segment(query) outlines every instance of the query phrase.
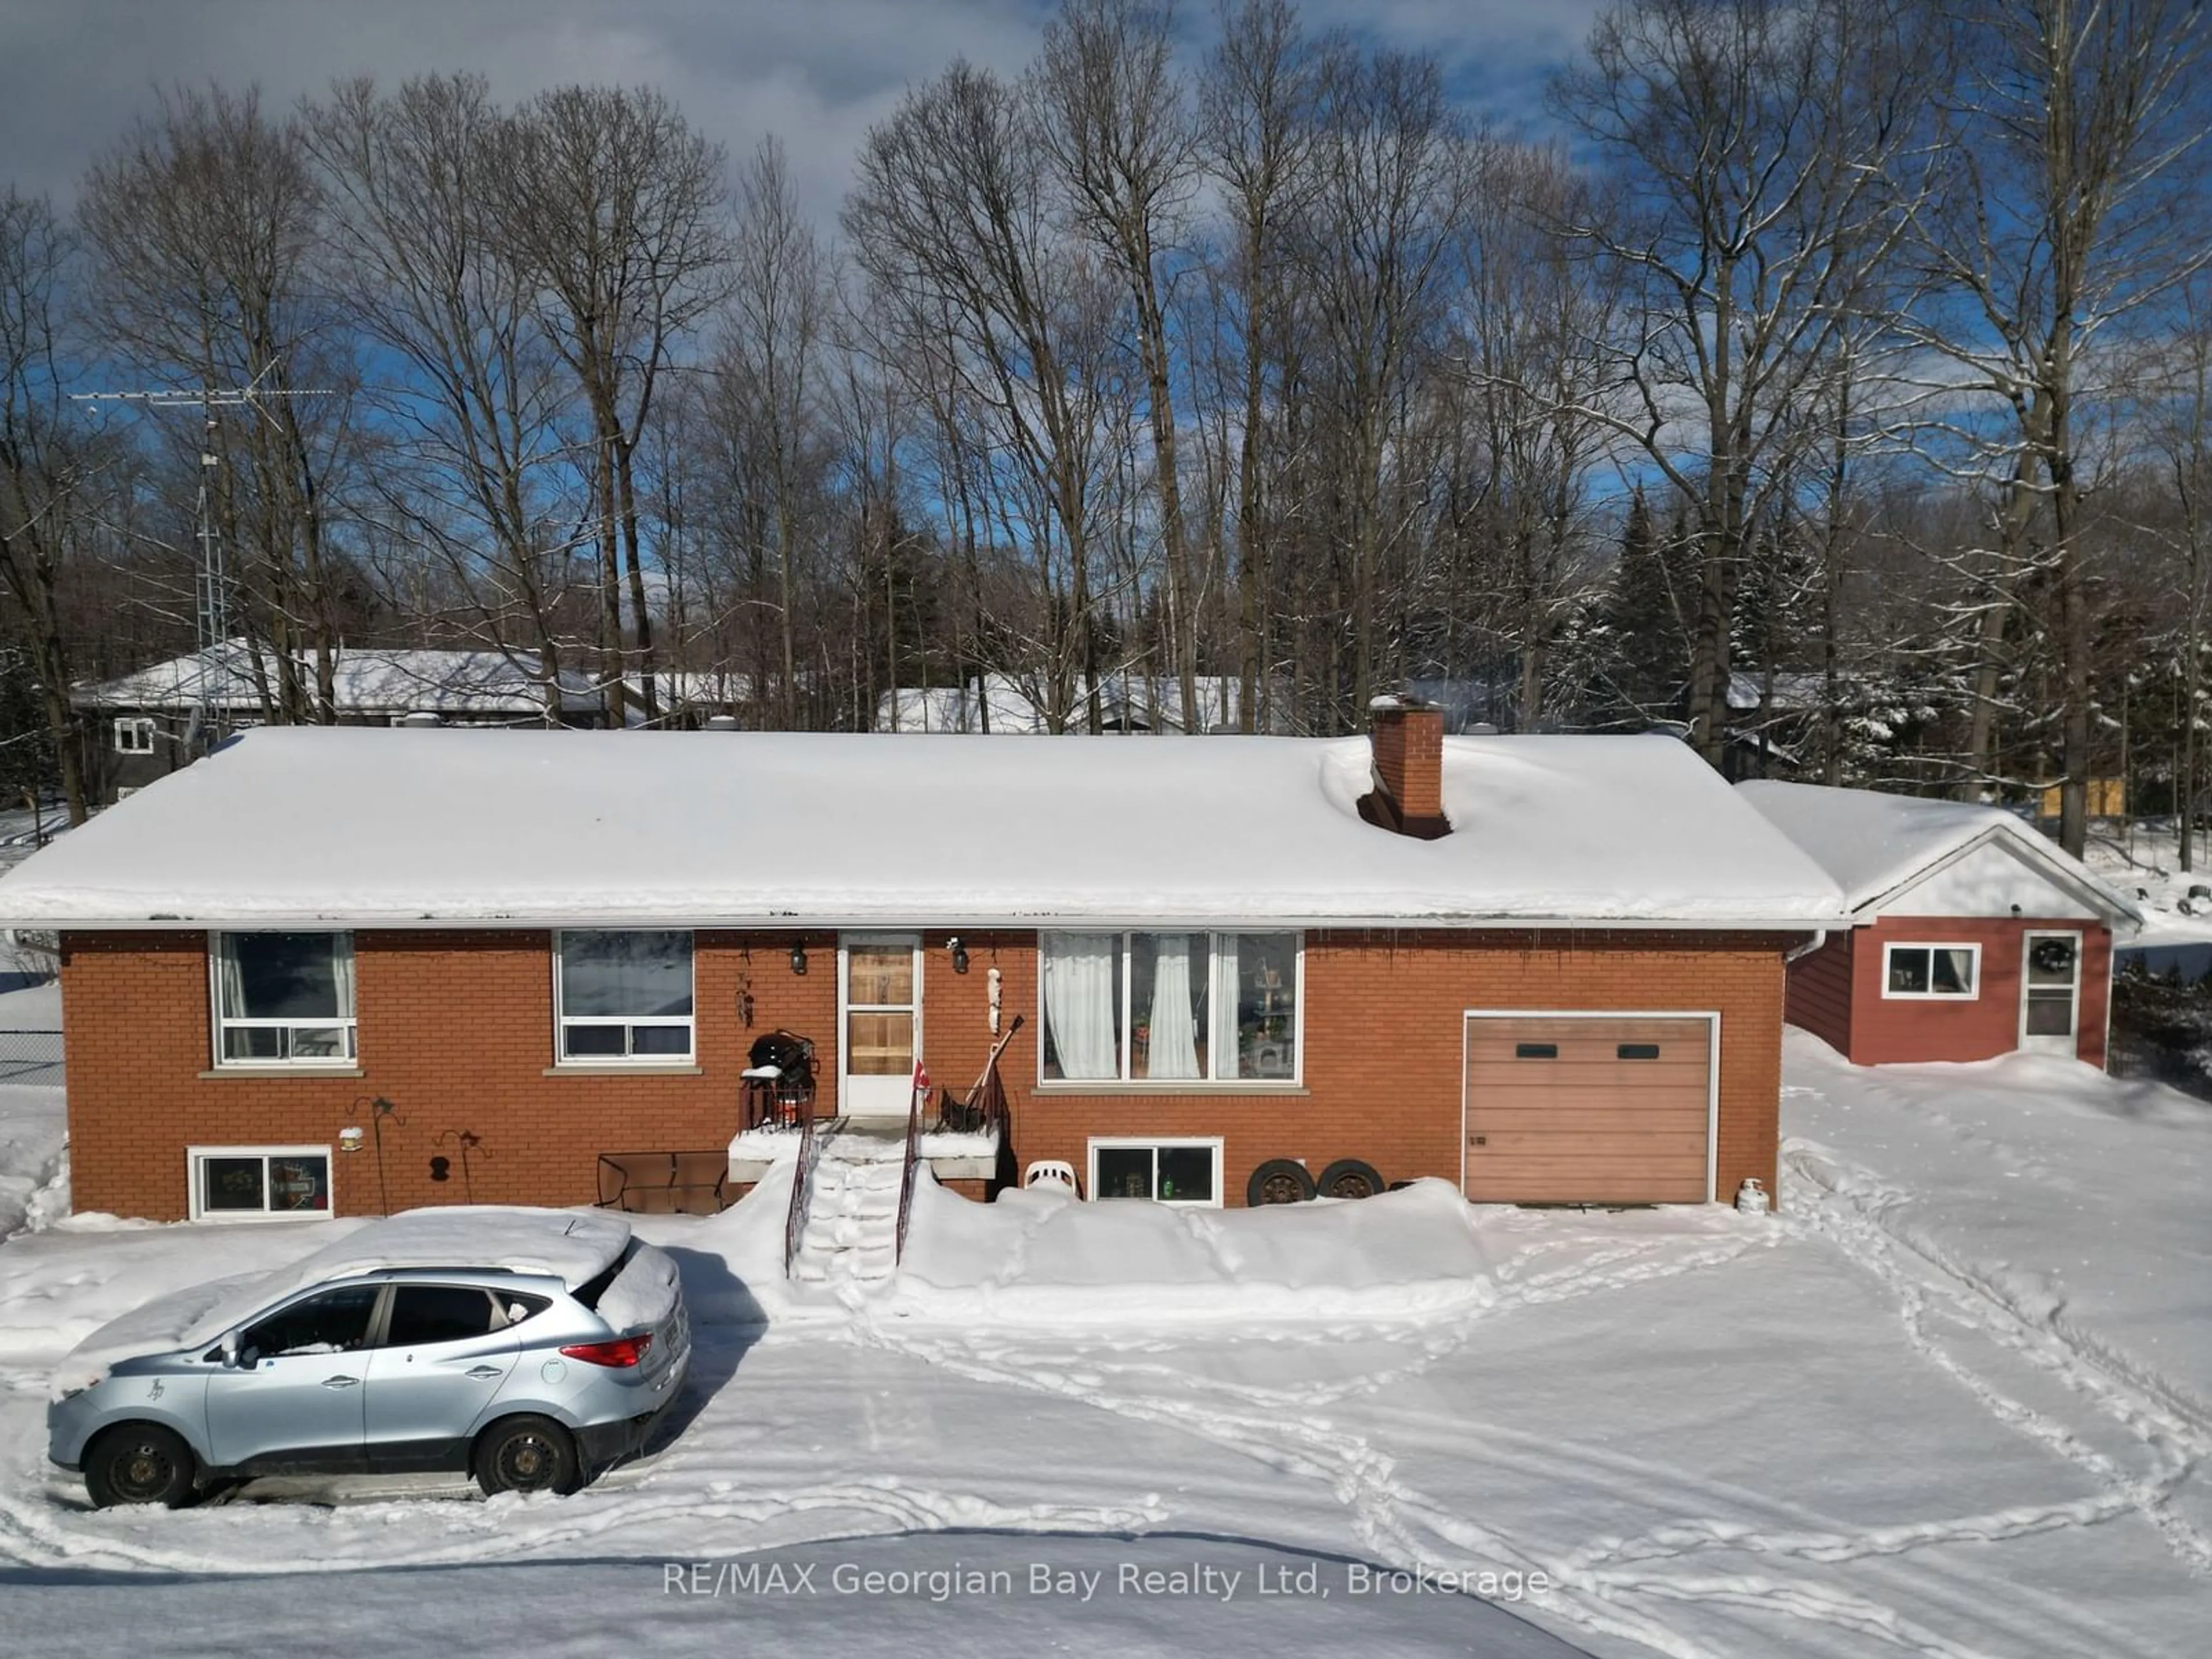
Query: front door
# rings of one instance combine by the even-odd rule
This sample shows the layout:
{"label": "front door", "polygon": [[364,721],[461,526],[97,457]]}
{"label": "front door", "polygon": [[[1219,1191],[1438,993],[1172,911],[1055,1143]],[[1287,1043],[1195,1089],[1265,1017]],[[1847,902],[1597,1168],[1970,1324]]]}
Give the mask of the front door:
{"label": "front door", "polygon": [[2077,1045],[2083,935],[2075,932],[2027,932],[2022,938],[2023,962],[2021,1047],[2025,1050],[2074,1055]]}
{"label": "front door", "polygon": [[303,1297],[260,1319],[241,1334],[239,1364],[211,1373],[206,1399],[210,1451],[217,1467],[307,1468],[337,1470],[360,1467],[364,1455],[364,1390],[369,1331],[381,1287],[374,1284],[338,1287]]}
{"label": "front door", "polygon": [[847,1117],[908,1117],[912,1074],[920,1051],[922,982],[920,940],[918,935],[852,935],[841,940],[842,1069],[839,1111]]}

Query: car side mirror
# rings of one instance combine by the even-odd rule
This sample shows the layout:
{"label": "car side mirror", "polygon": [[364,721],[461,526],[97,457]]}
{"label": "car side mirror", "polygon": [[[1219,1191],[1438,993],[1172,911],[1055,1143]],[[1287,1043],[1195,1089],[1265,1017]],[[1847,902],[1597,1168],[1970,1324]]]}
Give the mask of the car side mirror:
{"label": "car side mirror", "polygon": [[220,1352],[222,1364],[229,1367],[237,1368],[241,1363],[240,1339],[235,1332],[223,1335],[220,1346]]}

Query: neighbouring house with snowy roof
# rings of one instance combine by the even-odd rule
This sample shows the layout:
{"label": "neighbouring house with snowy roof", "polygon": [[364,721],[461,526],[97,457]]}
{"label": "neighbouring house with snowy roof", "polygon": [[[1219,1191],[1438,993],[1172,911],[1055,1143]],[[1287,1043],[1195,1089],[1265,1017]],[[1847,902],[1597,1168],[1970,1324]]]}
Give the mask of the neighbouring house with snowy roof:
{"label": "neighbouring house with snowy roof", "polygon": [[2017,816],[1994,807],[1863,790],[1753,781],[1737,786],[1744,799],[1806,851],[1842,888],[1854,922],[1791,964],[1787,1017],[1856,1063],[1983,1060],[2021,1049],[2069,1055],[2100,1067],[2106,1063],[2114,929],[2133,932],[2143,919],[2134,904]]}
{"label": "neighbouring house with snowy roof", "polygon": [[[201,726],[211,712],[232,732],[262,724],[271,705],[273,665],[265,647],[258,655],[246,640],[234,638],[221,647],[181,655],[112,679],[80,685],[72,691],[72,704],[89,717],[100,738],[93,784],[99,802],[112,802],[198,760],[206,750]],[[483,649],[407,649],[340,647],[333,661],[333,703],[340,723],[389,725],[412,719],[474,726],[544,725],[550,697],[535,654]],[[562,724],[596,724],[603,704],[587,674],[564,668],[553,691]]]}
{"label": "neighbouring house with snowy roof", "polygon": [[831,1138],[868,1133],[975,1197],[1044,1162],[1069,1165],[1082,1195],[1203,1206],[1290,1200],[1438,1176],[1483,1201],[1704,1203],[1775,1177],[1785,959],[1850,920],[1838,884],[1681,744],[1666,737],[1445,737],[1436,709],[1384,700],[1368,738],[1218,737],[1182,744],[1110,738],[267,727],[106,811],[0,880],[0,923],[59,932],[75,1197],[81,1208],[159,1218],[360,1212],[441,1201],[653,1203],[640,1172],[720,1203],[832,1123]]}

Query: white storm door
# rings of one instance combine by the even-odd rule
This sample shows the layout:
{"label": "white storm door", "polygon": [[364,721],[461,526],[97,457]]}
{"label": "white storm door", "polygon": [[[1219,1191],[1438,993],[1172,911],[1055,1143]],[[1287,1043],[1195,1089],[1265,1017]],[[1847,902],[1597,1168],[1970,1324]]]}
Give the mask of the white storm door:
{"label": "white storm door", "polygon": [[2022,992],[2021,1046],[2023,1050],[2074,1055],[2077,1048],[2083,935],[2075,932],[2026,932],[2022,936]]}
{"label": "white storm door", "polygon": [[854,1117],[908,1117],[914,1066],[921,1050],[922,981],[920,937],[913,934],[847,934],[840,941],[841,1061],[840,1114]]}

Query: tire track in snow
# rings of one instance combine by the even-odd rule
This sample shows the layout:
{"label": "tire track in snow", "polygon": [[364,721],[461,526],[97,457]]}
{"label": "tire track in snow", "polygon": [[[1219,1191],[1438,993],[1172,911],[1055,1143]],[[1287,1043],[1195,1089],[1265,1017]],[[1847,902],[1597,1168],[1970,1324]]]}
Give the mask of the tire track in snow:
{"label": "tire track in snow", "polygon": [[[2172,1495],[2212,1449],[2212,1429],[2169,1390],[2143,1387],[2135,1366],[2107,1361],[2103,1346],[2080,1343],[2048,1319],[2036,1317],[2002,1291],[1994,1275],[1954,1259],[1920,1230],[1899,1225],[1895,1210],[1918,1196],[1816,1143],[1793,1138],[1784,1146],[1784,1169],[1793,1187],[1784,1225],[1820,1236],[1884,1284],[1895,1297],[1908,1340],[1917,1352],[1973,1395],[2000,1421],[2072,1463],[2143,1516],[2191,1572],[2212,1573],[2212,1540],[2176,1511]],[[1986,1337],[2080,1395],[2147,1447],[2153,1468],[2139,1476],[2046,1414],[2005,1393],[1942,1345],[1930,1323],[1938,1311]]]}
{"label": "tire track in snow", "polygon": [[[1652,1573],[1650,1565],[1672,1557],[1654,1553],[1624,1565],[1582,1558],[1583,1552],[1547,1553],[1466,1516],[1397,1478],[1395,1460],[1360,1435],[1286,1411],[1316,1402],[1313,1392],[1223,1382],[1148,1363],[1133,1368],[1086,1352],[1047,1357],[1011,1343],[979,1352],[948,1333],[933,1342],[912,1328],[875,1323],[860,1333],[866,1340],[971,1378],[1078,1401],[1109,1413],[1196,1435],[1285,1474],[1327,1483],[1364,1547],[1392,1567],[1440,1572],[1512,1567],[1546,1573],[1558,1589],[1537,1604],[1576,1628],[1634,1641],[1674,1659],[1706,1659],[1714,1650],[1622,1601],[1622,1596],[1716,1602],[1851,1631],[1928,1659],[1990,1659],[1986,1650],[1960,1645],[1886,1604],[1843,1589],[1742,1573],[1695,1578]],[[1966,1592],[1936,1595],[1972,1628],[2013,1626],[2011,1633],[2026,1641],[2051,1628],[2045,1613],[2031,1622],[2013,1620],[1989,1582],[1967,1575]],[[1931,1529],[1913,1544],[1878,1550],[1838,1532],[1817,1534],[1820,1541],[1845,1552],[1839,1559],[1991,1535],[2000,1523],[1970,1516],[1953,1540]],[[1109,1392],[1105,1384],[1133,1371],[1218,1397],[1205,1402]],[[1562,1447],[1549,1442],[1526,1466],[1554,1477],[1560,1472]],[[2091,1626],[2081,1632],[2091,1644],[2108,1643],[2110,1632]],[[1389,1374],[1401,1376],[1434,1362],[1432,1357]],[[1471,1328],[1495,1309],[1464,1319]],[[1938,1568],[1947,1580],[1962,1575]]]}
{"label": "tire track in snow", "polygon": [[[659,1546],[695,1555],[708,1546],[699,1533],[702,1524],[725,1522],[757,1529],[811,1514],[839,1516],[838,1522],[773,1540],[781,1547],[864,1534],[962,1529],[1037,1532],[1133,1533],[1160,1523],[1170,1513],[1155,1501],[1139,1505],[1001,1504],[977,1495],[913,1485],[888,1475],[733,1496],[736,1481],[712,1482],[705,1492],[629,1487],[615,1495],[599,1489],[566,1498],[453,1499],[440,1516],[447,1522],[438,1542],[415,1547],[374,1549],[380,1533],[425,1514],[419,1497],[331,1507],[270,1506],[276,1522],[265,1530],[282,1553],[261,1560],[240,1554],[234,1530],[202,1534],[214,1549],[184,1548],[173,1536],[155,1544],[143,1538],[148,1521],[103,1522],[53,1502],[0,1495],[0,1558],[24,1565],[236,1577],[479,1565],[520,1559],[557,1560],[575,1545],[605,1543],[671,1523]],[[159,1515],[164,1532],[192,1524],[188,1510]],[[361,1553],[314,1554],[316,1543],[358,1547]],[[526,1516],[527,1533],[518,1538],[516,1522]]]}

